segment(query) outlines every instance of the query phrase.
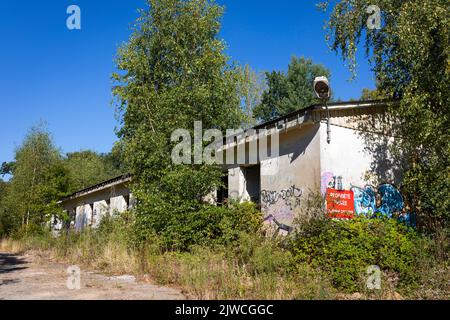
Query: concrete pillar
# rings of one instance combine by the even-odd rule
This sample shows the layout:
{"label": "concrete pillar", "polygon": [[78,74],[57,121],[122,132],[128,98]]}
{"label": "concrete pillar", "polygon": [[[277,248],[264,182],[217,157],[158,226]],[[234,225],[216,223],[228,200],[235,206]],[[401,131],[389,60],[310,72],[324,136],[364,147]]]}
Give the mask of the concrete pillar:
{"label": "concrete pillar", "polygon": [[229,195],[230,199],[241,201],[245,201],[249,200],[246,193],[245,186],[245,179],[243,171],[241,167],[235,167],[237,168],[233,168],[229,169]]}
{"label": "concrete pillar", "polygon": [[85,218],[85,227],[90,226],[92,225],[93,219],[93,205],[91,204],[87,204],[84,206]]}
{"label": "concrete pillar", "polygon": [[109,209],[108,204],[105,200],[101,200],[103,201],[94,202],[93,207],[93,222],[92,227],[96,229],[99,225],[102,219],[109,213]]}
{"label": "concrete pillar", "polygon": [[84,205],[81,205],[76,207],[76,211],[75,226],[75,230],[77,231],[81,231],[84,229],[85,223],[84,209]]}
{"label": "concrete pillar", "polygon": [[130,196],[129,200],[130,198],[129,208],[134,208],[136,205],[136,199],[132,193],[131,192],[129,196]]}
{"label": "concrete pillar", "polygon": [[125,200],[124,196],[118,196],[116,197],[112,197],[110,201],[111,214],[113,215],[116,213],[121,213],[125,212],[128,208],[127,209],[127,204]]}
{"label": "concrete pillar", "polygon": [[83,204],[85,205],[81,205],[76,208],[76,213],[75,230],[77,231],[81,231],[92,224],[92,213],[93,215],[92,205],[88,204]]}

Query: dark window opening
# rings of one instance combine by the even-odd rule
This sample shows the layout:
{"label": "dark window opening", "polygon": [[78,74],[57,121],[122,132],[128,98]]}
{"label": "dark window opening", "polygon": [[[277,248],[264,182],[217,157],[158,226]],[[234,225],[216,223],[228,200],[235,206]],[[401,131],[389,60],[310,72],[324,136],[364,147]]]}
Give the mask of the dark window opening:
{"label": "dark window opening", "polygon": [[90,208],[91,214],[90,220],[89,222],[89,226],[93,226],[95,221],[95,216],[94,207],[93,203],[89,204],[88,204]]}
{"label": "dark window opening", "polygon": [[127,211],[130,207],[130,195],[126,195],[125,194],[124,199],[126,203],[126,205]]}
{"label": "dark window opening", "polygon": [[222,187],[218,189],[217,194],[217,202],[218,206],[222,206],[227,200],[229,196],[228,191],[228,173],[222,177],[221,181],[223,185]]}
{"label": "dark window opening", "polygon": [[256,165],[254,166],[244,167],[243,169],[245,180],[245,184],[246,190],[249,196],[251,201],[260,206],[261,183],[261,176],[260,172],[261,170],[260,165]]}

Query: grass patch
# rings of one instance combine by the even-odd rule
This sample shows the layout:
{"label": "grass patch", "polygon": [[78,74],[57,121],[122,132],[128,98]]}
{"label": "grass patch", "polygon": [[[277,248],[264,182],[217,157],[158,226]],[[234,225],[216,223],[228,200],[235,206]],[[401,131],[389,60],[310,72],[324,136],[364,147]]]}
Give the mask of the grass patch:
{"label": "grass patch", "polygon": [[[47,233],[15,239],[5,239],[0,242],[1,250],[18,253],[33,249],[48,259],[102,271],[109,274],[130,274],[140,277],[145,276],[158,284],[180,287],[188,297],[195,299],[256,299],[260,300],[321,299],[388,299],[401,297],[415,299],[449,299],[449,287],[448,238],[442,234],[439,241],[418,235],[390,221],[385,222],[372,220],[341,222],[311,219],[290,238],[270,239],[257,234],[239,233],[233,243],[213,243],[209,245],[194,245],[183,251],[167,250],[163,241],[157,236],[149,236],[144,244],[136,241],[131,220],[126,218],[103,221],[98,230],[87,230],[82,233],[70,233],[56,238]],[[365,285],[367,276],[365,272],[367,265],[379,265],[382,269],[382,290],[370,291]]]}

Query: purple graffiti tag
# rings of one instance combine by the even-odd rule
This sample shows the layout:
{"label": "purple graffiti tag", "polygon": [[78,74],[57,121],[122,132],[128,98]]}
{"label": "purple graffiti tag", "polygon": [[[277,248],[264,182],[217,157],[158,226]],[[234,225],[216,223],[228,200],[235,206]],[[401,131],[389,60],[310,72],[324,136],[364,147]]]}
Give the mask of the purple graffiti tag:
{"label": "purple graffiti tag", "polygon": [[321,191],[322,195],[325,195],[326,193],[327,188],[330,187],[330,182],[333,182],[334,180],[334,174],[331,172],[326,172],[322,174],[321,181]]}

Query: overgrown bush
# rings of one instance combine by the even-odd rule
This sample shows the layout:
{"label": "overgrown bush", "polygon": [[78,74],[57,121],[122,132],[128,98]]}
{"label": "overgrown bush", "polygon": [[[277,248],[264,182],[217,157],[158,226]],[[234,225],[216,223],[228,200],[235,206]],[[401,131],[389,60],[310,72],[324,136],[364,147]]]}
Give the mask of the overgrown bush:
{"label": "overgrown bush", "polygon": [[163,202],[159,201],[157,205],[153,203],[153,211],[157,211],[161,213],[160,215],[139,213],[136,220],[135,230],[141,243],[145,243],[152,240],[155,233],[160,238],[161,244],[165,250],[188,250],[190,246],[199,245],[225,245],[236,241],[240,232],[258,233],[262,225],[262,216],[253,203],[241,203],[233,202],[226,206],[203,205],[199,207],[194,203],[190,206],[183,202],[179,206],[174,208],[172,205],[165,206]]}
{"label": "overgrown bush", "polygon": [[290,246],[295,260],[299,263],[307,263],[322,270],[331,276],[334,285],[338,288],[350,292],[354,292],[364,288],[367,268],[373,265],[379,266],[384,272],[392,272],[399,276],[399,283],[411,285],[417,282],[417,275],[415,263],[416,253],[415,246],[418,240],[417,234],[409,228],[392,219],[373,219],[359,218],[351,220],[332,220],[324,218],[312,219],[301,225],[294,236]]}
{"label": "overgrown bush", "polygon": [[271,239],[258,234],[246,233],[240,233],[238,241],[232,250],[227,251],[228,256],[242,265],[247,265],[251,274],[275,273],[284,275],[287,274],[295,268],[293,257],[290,251],[283,248],[282,247],[279,240],[275,239]]}
{"label": "overgrown bush", "polygon": [[327,276],[323,275],[312,267],[305,264],[301,265],[295,265],[290,252],[280,247],[276,241],[268,239],[256,234],[240,233],[235,245],[217,246],[213,248],[205,246],[193,246],[189,252],[174,251],[148,255],[148,272],[159,283],[167,285],[175,284],[184,288],[192,298],[201,299],[329,299],[334,297],[335,292]]}
{"label": "overgrown bush", "polygon": [[[261,232],[261,215],[250,203],[238,204],[232,203],[225,207],[206,206],[196,217],[200,219],[195,230],[190,224],[177,239],[187,241],[181,250],[167,249],[171,233],[159,234],[149,231],[145,243],[137,242],[136,217],[134,212],[127,212],[120,215],[103,219],[98,229],[87,229],[80,233],[76,232],[62,233],[57,239],[48,232],[30,232],[18,240],[6,240],[0,243],[1,249],[19,252],[38,249],[40,256],[113,274],[133,274],[137,276],[147,275],[160,284],[172,284],[183,288],[190,297],[201,299],[327,299],[341,297],[341,293],[358,291],[362,297],[389,298],[400,289],[402,296],[420,299],[440,299],[449,297],[448,231],[443,230],[438,239],[419,235],[413,230],[394,220],[361,218],[345,221],[328,219],[318,214],[303,213],[295,232],[289,237],[267,238]],[[383,270],[381,291],[368,291],[366,287],[367,266],[378,265]]]}

